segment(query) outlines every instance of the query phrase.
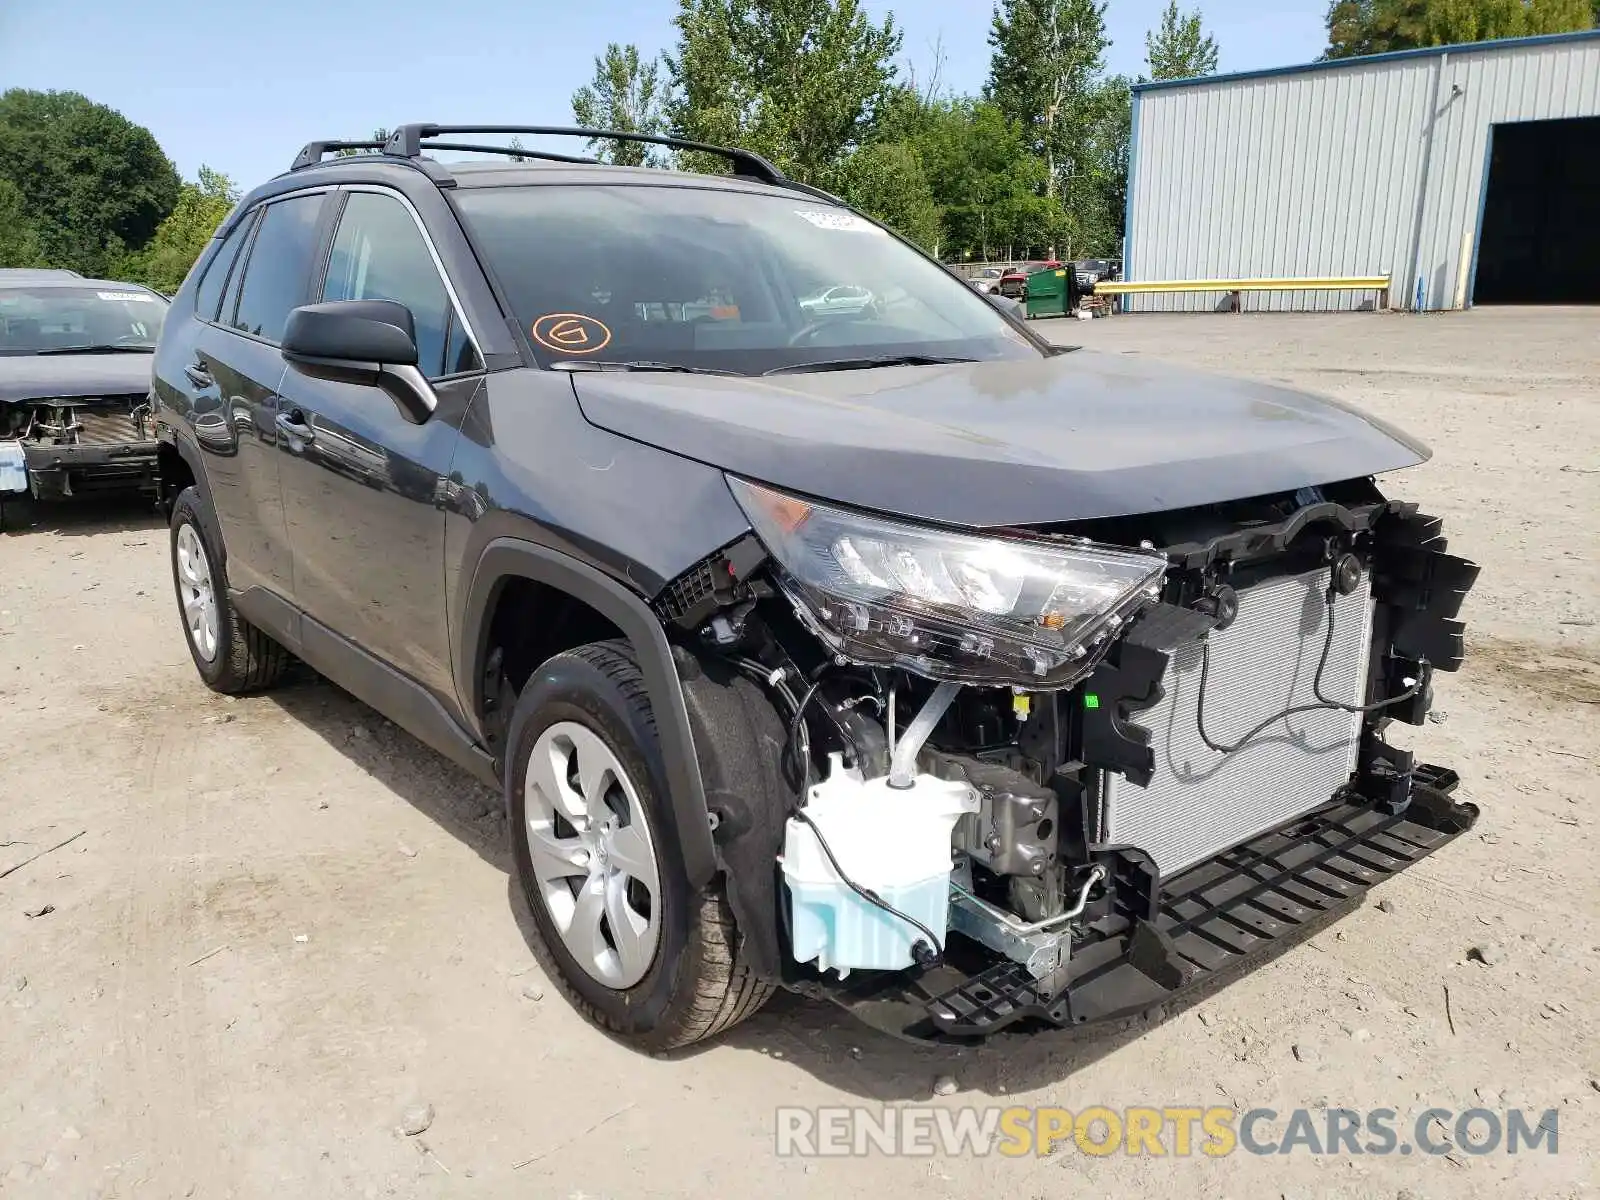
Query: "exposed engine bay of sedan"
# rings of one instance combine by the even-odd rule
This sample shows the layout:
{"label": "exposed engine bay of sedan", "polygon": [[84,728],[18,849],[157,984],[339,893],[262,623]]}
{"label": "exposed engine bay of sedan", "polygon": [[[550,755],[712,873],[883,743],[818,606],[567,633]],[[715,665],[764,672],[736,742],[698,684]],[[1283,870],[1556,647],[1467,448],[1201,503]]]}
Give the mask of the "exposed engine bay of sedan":
{"label": "exposed engine bay of sedan", "polygon": [[755,532],[675,580],[656,603],[675,640],[730,899],[756,973],[851,1007],[868,1020],[906,1036],[963,1039],[1019,1023],[1073,1025],[1130,1014],[1347,911],[1368,888],[1470,828],[1477,809],[1450,799],[1456,776],[1384,741],[1390,723],[1422,724],[1432,703],[1434,673],[1460,667],[1464,630],[1457,614],[1479,568],[1448,552],[1439,521],[1383,497],[1370,479],[1146,517],[981,533],[946,530],[820,504],[737,479],[729,481]]}
{"label": "exposed engine bay of sedan", "polygon": [[[153,487],[154,421],[146,394],[41,399],[0,404],[0,446],[12,445],[7,461],[20,458],[37,494],[48,496],[73,496],[89,491],[117,489],[146,481]],[[20,490],[29,483],[26,477],[3,490]]]}

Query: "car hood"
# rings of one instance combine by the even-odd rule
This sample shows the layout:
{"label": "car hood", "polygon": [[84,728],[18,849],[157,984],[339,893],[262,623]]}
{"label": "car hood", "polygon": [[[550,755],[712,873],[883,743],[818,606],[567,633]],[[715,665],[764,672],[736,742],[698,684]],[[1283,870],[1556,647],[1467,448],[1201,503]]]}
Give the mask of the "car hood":
{"label": "car hood", "polygon": [[1034,360],[888,368],[756,378],[691,375],[575,374],[580,407],[591,422],[610,431],[786,489],[859,507],[956,525],[991,527],[1136,515],[1279,492],[1408,467],[1429,458],[1428,448],[1401,432],[1336,401],[1281,387],[1185,369],[1137,357],[1082,350]]}
{"label": "car hood", "polygon": [[0,402],[85,396],[147,394],[151,386],[153,352],[81,355],[0,356]]}

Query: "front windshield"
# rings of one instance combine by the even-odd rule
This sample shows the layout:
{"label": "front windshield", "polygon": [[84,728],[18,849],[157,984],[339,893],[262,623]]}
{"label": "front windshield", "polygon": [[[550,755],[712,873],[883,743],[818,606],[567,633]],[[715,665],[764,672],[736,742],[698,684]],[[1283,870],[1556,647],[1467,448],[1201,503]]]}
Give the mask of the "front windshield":
{"label": "front windshield", "polygon": [[783,196],[672,185],[551,186],[463,189],[453,198],[545,363],[620,362],[753,374],[845,361],[909,358],[988,360],[1036,357],[1042,353],[975,291],[886,232],[849,212],[799,193]]}
{"label": "front windshield", "polygon": [[83,287],[27,286],[0,289],[0,356],[17,356],[47,353],[69,353],[74,350],[153,352],[168,308],[167,302],[151,292],[132,287],[90,285]]}

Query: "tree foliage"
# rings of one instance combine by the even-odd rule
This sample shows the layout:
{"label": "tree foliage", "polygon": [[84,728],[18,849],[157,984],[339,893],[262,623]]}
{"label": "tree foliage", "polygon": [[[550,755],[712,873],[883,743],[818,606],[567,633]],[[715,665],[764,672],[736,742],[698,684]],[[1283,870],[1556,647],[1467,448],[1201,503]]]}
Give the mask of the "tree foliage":
{"label": "tree foliage", "polygon": [[919,153],[905,141],[869,144],[853,153],[845,161],[840,172],[840,185],[844,198],[856,207],[872,215],[931,253],[939,251],[941,220]]}
{"label": "tree foliage", "polygon": [[[579,126],[647,134],[661,134],[667,127],[666,101],[668,88],[659,63],[654,59],[643,61],[637,46],[609,43],[603,55],[596,55],[593,81],[575,91],[571,101],[574,118]],[[649,145],[624,141],[609,141],[602,144],[589,143],[604,161],[633,166],[656,162],[660,157]]]}
{"label": "tree foliage", "polygon": [[681,0],[674,24],[680,37],[675,52],[664,57],[672,92],[667,108],[670,129],[678,136],[723,144],[736,144],[763,153],[794,178],[823,187],[837,186],[846,156],[867,141],[880,107],[887,101],[895,76],[894,60],[902,39],[891,15],[878,24],[869,19],[859,0]]}
{"label": "tree foliage", "polygon": [[37,267],[46,263],[39,237],[29,217],[23,193],[8,179],[0,178],[0,268]]}
{"label": "tree foliage", "polygon": [[1029,139],[1033,151],[1045,160],[1047,194],[1055,194],[1062,177],[1071,178],[1082,169],[1085,137],[1099,114],[1095,94],[1108,41],[1104,24],[1105,5],[1094,0],[999,0],[993,15],[990,35],[991,69],[986,94],[1008,118],[1018,123]]}
{"label": "tree foliage", "polygon": [[177,290],[213,234],[238,201],[238,194],[228,177],[201,165],[198,182],[184,183],[174,209],[161,224],[146,247],[128,256],[117,268],[118,277],[142,283],[169,295]]}
{"label": "tree foliage", "polygon": [[176,202],[181,184],[176,170],[149,131],[107,107],[74,92],[47,92],[13,89],[0,95],[0,175],[19,191],[44,257],[53,265],[77,269],[88,275],[101,274],[130,247],[143,246]]}
{"label": "tree foliage", "polygon": [[[655,60],[631,44],[610,43],[595,57],[593,78],[572,95],[573,117],[582,125],[741,146],[766,155],[791,177],[833,191],[927,249],[948,258],[1116,255],[1123,234],[1130,128],[1130,80],[1105,75],[1105,0],[994,0],[989,35],[992,72],[980,96],[955,96],[940,90],[938,64],[924,81],[895,65],[903,39],[892,15],[873,18],[862,0],[677,0],[675,46]],[[147,131],[77,94],[12,91],[0,98],[0,264],[69,266],[102,274],[112,269],[166,291],[175,290],[236,198],[230,181],[202,166],[198,180],[184,184]],[[1171,4],[1145,43],[1154,78],[1214,72],[1218,51],[1199,14]],[[722,157],[596,139],[594,151],[610,162],[726,171]],[[1466,3],[1524,6],[1544,21],[1560,6],[1600,0],[1343,0],[1367,17],[1380,6],[1435,5],[1437,19]]]}
{"label": "tree foliage", "polygon": [[1146,60],[1150,79],[1155,81],[1198,77],[1215,74],[1218,63],[1218,48],[1214,39],[1203,32],[1200,10],[1181,14],[1175,0],[1170,0],[1162,16],[1160,27],[1146,35]]}
{"label": "tree foliage", "polygon": [[1334,0],[1327,13],[1329,44],[1324,57],[1334,59],[1423,47],[1453,45],[1484,40],[1576,31],[1594,27],[1600,19],[1600,4],[1593,0]]}

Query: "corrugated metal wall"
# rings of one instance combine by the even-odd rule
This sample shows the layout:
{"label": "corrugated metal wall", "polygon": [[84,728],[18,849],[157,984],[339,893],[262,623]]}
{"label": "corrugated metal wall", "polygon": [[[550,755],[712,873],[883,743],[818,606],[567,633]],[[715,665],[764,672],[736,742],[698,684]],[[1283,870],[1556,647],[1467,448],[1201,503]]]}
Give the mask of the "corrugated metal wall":
{"label": "corrugated metal wall", "polygon": [[[1500,122],[1600,115],[1600,36],[1578,37],[1354,61],[1344,65],[1156,88],[1136,93],[1125,279],[1148,280],[1239,277],[1392,274],[1394,306],[1413,307],[1421,277],[1424,308],[1451,308],[1457,293],[1464,235],[1476,236],[1491,126]],[[1246,293],[1245,308],[1326,309],[1371,305],[1373,293]],[[1225,294],[1128,297],[1128,308],[1203,311],[1229,305]],[[1428,153],[1430,112],[1436,115]]]}

